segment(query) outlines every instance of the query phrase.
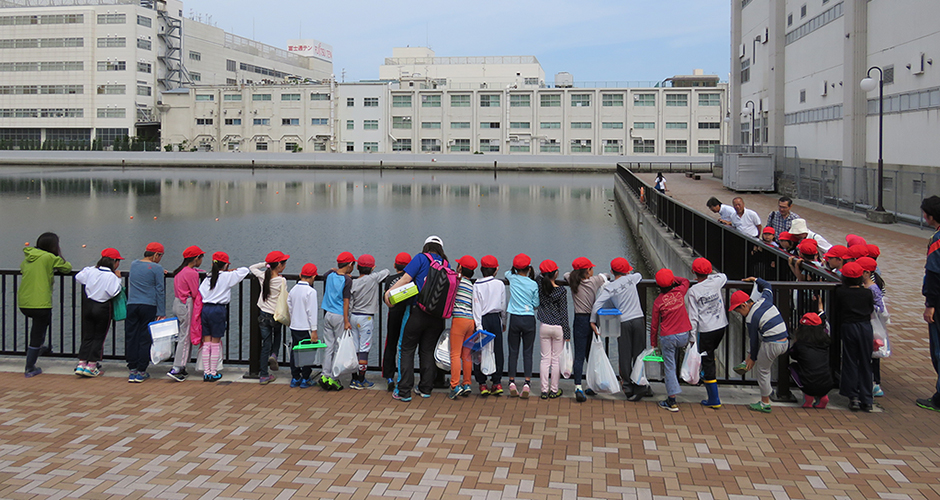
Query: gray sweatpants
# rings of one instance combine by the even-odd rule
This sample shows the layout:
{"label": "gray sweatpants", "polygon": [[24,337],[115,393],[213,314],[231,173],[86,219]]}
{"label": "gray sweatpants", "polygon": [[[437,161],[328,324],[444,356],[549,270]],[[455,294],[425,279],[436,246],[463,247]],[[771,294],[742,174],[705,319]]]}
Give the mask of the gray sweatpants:
{"label": "gray sweatpants", "polygon": [[322,373],[328,377],[332,377],[332,369],[334,356],[337,349],[338,338],[344,333],[344,320],[342,315],[329,312],[325,312],[322,322],[319,325],[318,337],[327,345],[323,350],[322,361]]}
{"label": "gray sweatpants", "polygon": [[185,369],[191,357],[191,350],[192,342],[190,336],[190,331],[193,303],[192,298],[184,304],[177,298],[174,298],[173,311],[176,315],[179,322],[179,330],[177,347],[174,359],[174,368],[179,369]]}
{"label": "gray sweatpants", "polygon": [[776,358],[788,351],[789,343],[787,340],[778,342],[763,342],[760,347],[756,364],[758,383],[762,397],[767,397],[772,394],[771,379],[772,366]]}

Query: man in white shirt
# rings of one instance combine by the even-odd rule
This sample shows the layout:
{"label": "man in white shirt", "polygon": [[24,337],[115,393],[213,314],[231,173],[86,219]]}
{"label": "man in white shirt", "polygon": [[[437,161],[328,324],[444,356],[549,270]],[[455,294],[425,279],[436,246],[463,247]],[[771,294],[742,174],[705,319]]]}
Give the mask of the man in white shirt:
{"label": "man in white shirt", "polygon": [[718,214],[719,218],[718,222],[725,225],[732,225],[732,215],[736,212],[732,206],[721,203],[717,198],[711,197],[706,204],[709,209],[714,213]]}
{"label": "man in white shirt", "polygon": [[741,233],[751,237],[758,237],[762,229],[761,218],[755,211],[745,208],[743,198],[737,197],[732,200],[732,204],[735,212],[731,217],[732,226]]}

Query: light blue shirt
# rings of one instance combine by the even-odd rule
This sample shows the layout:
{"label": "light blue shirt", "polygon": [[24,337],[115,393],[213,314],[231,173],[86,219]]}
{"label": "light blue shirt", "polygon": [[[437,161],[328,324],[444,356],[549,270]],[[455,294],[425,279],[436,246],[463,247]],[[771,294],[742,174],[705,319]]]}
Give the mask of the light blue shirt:
{"label": "light blue shirt", "polygon": [[538,287],[535,281],[523,275],[514,274],[510,271],[506,271],[505,276],[509,283],[510,296],[507,310],[509,314],[523,316],[534,316],[536,309],[539,305]]}

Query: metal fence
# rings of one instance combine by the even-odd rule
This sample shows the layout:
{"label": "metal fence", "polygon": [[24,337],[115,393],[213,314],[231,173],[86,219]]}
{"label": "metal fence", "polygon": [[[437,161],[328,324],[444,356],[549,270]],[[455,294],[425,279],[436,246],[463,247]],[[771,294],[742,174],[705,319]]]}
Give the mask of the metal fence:
{"label": "metal fence", "polygon": [[673,173],[679,173],[688,172],[701,173],[712,172],[714,168],[714,162],[685,162],[663,161],[661,162],[624,162],[618,163],[618,167],[621,166],[633,172],[645,172],[650,173],[654,172]]}

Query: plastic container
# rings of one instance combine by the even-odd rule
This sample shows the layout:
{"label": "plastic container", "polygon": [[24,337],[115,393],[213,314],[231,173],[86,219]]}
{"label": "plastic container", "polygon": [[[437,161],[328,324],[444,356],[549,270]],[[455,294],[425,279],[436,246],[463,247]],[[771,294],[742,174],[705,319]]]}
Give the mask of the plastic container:
{"label": "plastic container", "polygon": [[166,318],[166,319],[149,323],[149,328],[151,335],[154,340],[157,340],[158,338],[173,337],[177,336],[179,332],[179,325],[177,317]]}
{"label": "plastic container", "polygon": [[607,309],[600,309],[598,312],[598,328],[600,337],[619,338],[620,334],[620,324],[621,310],[614,308]]}
{"label": "plastic container", "polygon": [[391,290],[390,292],[389,301],[391,305],[395,305],[418,294],[418,288],[413,282]]}
{"label": "plastic container", "polygon": [[325,343],[321,341],[315,343],[310,340],[306,339],[301,341],[292,348],[295,363],[299,367],[311,366],[317,364],[317,349],[326,347]]}
{"label": "plastic container", "polygon": [[476,332],[464,341],[463,346],[471,349],[471,351],[479,351],[484,346],[491,342],[495,337],[495,335],[489,332],[482,330],[477,330]]}

